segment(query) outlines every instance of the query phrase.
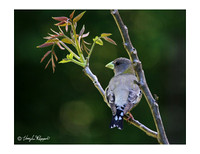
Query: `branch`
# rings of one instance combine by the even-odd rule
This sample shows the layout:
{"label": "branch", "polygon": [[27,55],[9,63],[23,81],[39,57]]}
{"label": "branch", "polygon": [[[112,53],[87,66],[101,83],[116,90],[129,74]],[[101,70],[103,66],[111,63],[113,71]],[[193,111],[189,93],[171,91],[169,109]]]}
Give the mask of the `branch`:
{"label": "branch", "polygon": [[[154,131],[150,129],[141,123],[137,120],[133,119],[130,118],[128,122],[131,124],[132,124],[137,127],[143,131],[148,135],[152,137],[157,138],[157,134],[158,136],[157,132]],[[128,117],[126,114],[124,118],[126,121],[128,118]]]}
{"label": "branch", "polygon": [[[94,85],[100,93],[102,96],[104,100],[108,106],[109,108],[110,106],[105,97],[105,92],[102,87],[98,80],[98,79],[92,72],[89,67],[89,63],[88,62],[86,66],[83,70],[86,76],[88,76],[92,81]],[[154,131],[150,129],[144,125],[139,122],[140,121],[133,119],[131,119],[127,121],[129,122],[129,123],[137,127],[143,131],[148,135],[152,137],[157,138],[157,132]],[[126,120],[128,117],[126,114],[124,118]]]}
{"label": "branch", "polygon": [[86,66],[83,70],[86,76],[88,76],[92,81],[94,85],[100,93],[102,96],[104,100],[107,104],[110,108],[110,106],[109,103],[106,101],[105,96],[105,92],[98,80],[98,79],[91,71],[89,67],[89,63],[88,62]]}
{"label": "branch", "polygon": [[159,109],[158,105],[156,101],[153,97],[146,82],[146,81],[143,69],[142,68],[142,64],[139,59],[137,53],[137,51],[133,46],[130,40],[128,33],[128,29],[124,24],[122,20],[118,11],[119,10],[112,10],[111,13],[113,16],[117,25],[123,40],[124,47],[126,50],[128,54],[134,65],[134,68],[139,79],[139,85],[146,99],[151,111],[156,127],[158,133],[157,138],[158,142],[162,144],[169,144],[164,128],[159,110]]}

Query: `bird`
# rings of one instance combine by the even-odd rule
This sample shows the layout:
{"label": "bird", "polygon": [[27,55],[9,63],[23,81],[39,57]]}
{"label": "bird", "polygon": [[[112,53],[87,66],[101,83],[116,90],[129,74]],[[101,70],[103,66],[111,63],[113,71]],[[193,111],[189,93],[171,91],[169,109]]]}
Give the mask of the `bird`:
{"label": "bird", "polygon": [[142,93],[139,86],[138,85],[138,80],[135,74],[135,71],[133,67],[133,63],[129,59],[122,57],[120,57],[111,62],[106,65],[106,67],[114,70],[114,77],[112,77],[109,83],[109,84],[105,90],[105,97],[110,106],[112,113],[112,117],[110,125],[110,128],[114,128],[116,127],[120,130],[124,129],[123,128],[123,118],[125,114],[130,113],[129,111],[135,107],[140,101],[142,97]]}

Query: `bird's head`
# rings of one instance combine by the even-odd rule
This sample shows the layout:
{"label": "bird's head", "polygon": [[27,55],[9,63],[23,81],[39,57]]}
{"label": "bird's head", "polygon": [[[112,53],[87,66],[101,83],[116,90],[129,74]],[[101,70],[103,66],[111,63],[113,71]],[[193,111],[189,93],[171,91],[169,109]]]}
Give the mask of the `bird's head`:
{"label": "bird's head", "polygon": [[122,58],[118,58],[111,62],[106,65],[106,67],[114,70],[115,75],[124,74],[128,73],[129,74],[135,74],[135,71],[134,71],[132,63],[129,59],[121,57]]}

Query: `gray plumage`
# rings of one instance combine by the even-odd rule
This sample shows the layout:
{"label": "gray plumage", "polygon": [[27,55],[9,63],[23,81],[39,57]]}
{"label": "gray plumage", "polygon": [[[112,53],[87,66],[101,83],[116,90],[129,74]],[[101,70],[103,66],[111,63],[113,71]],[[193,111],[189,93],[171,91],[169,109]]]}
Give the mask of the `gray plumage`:
{"label": "gray plumage", "polygon": [[107,100],[110,105],[113,116],[111,122],[110,127],[112,128],[116,127],[119,129],[123,129],[123,116],[138,104],[142,96],[142,94],[139,86],[134,82],[139,80],[137,78],[135,75],[135,72],[133,68],[133,66],[130,60],[126,58],[119,58],[115,60],[111,63],[114,65],[114,76],[110,81],[108,86],[106,89],[106,96]]}

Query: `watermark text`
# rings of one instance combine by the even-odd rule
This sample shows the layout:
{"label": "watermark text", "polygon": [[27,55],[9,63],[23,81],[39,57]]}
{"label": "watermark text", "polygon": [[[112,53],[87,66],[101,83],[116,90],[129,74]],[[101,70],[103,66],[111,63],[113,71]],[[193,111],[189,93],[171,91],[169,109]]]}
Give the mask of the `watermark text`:
{"label": "watermark text", "polygon": [[36,141],[43,142],[51,139],[50,138],[49,136],[44,137],[40,135],[25,135],[23,136],[18,136],[17,139],[19,141],[27,141],[25,142],[29,141],[27,142]]}

